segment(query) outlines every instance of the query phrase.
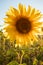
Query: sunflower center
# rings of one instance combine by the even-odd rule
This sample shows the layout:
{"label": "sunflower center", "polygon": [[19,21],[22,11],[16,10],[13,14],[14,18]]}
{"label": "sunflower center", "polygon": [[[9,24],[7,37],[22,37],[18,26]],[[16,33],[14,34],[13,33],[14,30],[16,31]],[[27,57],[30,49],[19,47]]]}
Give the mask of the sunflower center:
{"label": "sunflower center", "polygon": [[31,23],[28,19],[24,18],[20,18],[20,19],[16,21],[16,28],[19,33],[24,34],[28,34],[26,33],[30,32],[31,28]]}

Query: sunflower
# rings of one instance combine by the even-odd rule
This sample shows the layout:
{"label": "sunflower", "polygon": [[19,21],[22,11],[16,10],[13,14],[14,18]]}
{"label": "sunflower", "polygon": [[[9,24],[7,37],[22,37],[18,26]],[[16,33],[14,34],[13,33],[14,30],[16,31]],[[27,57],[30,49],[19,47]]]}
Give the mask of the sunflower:
{"label": "sunflower", "polygon": [[6,35],[10,37],[9,38],[13,41],[16,40],[16,44],[19,45],[28,45],[29,42],[31,44],[32,41],[38,41],[38,34],[42,34],[42,30],[41,29],[43,26],[43,22],[40,20],[42,16],[41,12],[38,10],[37,10],[34,8],[30,6],[28,6],[27,10],[25,6],[26,5],[19,4],[18,7],[18,11],[16,8],[10,7],[11,8],[7,11],[9,12],[6,12],[6,16],[8,17],[4,18],[5,22],[5,26],[7,24],[9,25],[4,28],[4,29],[8,34]]}

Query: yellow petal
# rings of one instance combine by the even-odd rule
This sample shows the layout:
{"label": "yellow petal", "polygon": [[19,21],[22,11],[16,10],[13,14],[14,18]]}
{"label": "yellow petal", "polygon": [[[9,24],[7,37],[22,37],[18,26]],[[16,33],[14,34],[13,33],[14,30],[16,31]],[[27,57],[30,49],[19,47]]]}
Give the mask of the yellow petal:
{"label": "yellow petal", "polygon": [[31,12],[31,6],[28,6],[27,15],[30,16]]}
{"label": "yellow petal", "polygon": [[8,18],[4,18],[6,24],[9,24],[14,25],[16,20],[16,18],[14,19]]}
{"label": "yellow petal", "polygon": [[32,33],[33,40],[38,41],[37,37],[33,34],[35,33]]}
{"label": "yellow petal", "polygon": [[42,28],[37,28],[39,29],[35,29],[34,32],[35,34],[35,31],[37,35],[40,34],[38,35],[42,35],[43,33],[41,29]]}
{"label": "yellow petal", "polygon": [[40,19],[38,18],[42,16],[41,15],[39,11],[37,10],[35,10],[35,12],[31,17],[31,19],[35,20],[33,19]]}
{"label": "yellow petal", "polygon": [[37,23],[33,23],[33,26],[37,28],[39,27],[43,27],[43,22],[35,22]]}
{"label": "yellow petal", "polygon": [[10,8],[12,12],[15,16],[18,16],[19,14],[18,10],[12,7],[10,7]]}
{"label": "yellow petal", "polygon": [[23,9],[23,15],[26,15],[26,8],[24,4]]}
{"label": "yellow petal", "polygon": [[35,8],[33,8],[31,13],[31,17],[34,16],[35,12]]}
{"label": "yellow petal", "polygon": [[18,6],[20,14],[24,13],[23,12],[23,6],[24,5],[20,4]]}
{"label": "yellow petal", "polygon": [[19,14],[18,10],[12,7],[9,8],[11,9],[7,12],[6,13],[7,17],[9,15],[18,16]]}

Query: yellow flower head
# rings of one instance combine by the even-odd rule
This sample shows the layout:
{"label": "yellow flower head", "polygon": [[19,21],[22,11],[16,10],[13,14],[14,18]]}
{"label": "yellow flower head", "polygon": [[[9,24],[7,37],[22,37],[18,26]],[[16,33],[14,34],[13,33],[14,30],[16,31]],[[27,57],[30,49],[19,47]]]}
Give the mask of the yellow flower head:
{"label": "yellow flower head", "polygon": [[38,36],[36,35],[41,34],[42,34],[42,32],[41,28],[43,25],[42,26],[43,22],[41,21],[40,20],[42,16],[42,15],[39,10],[35,10],[37,9],[30,7],[32,6],[28,6],[28,9],[26,9],[26,7],[24,5],[20,4],[18,6],[18,10],[12,7],[10,8],[6,14],[6,16],[8,17],[4,18],[5,22],[5,24],[8,24],[8,26],[3,29],[7,31],[5,32],[7,32],[9,37],[12,41],[15,40],[16,40],[16,44],[19,45],[27,45],[29,41],[31,44],[31,41],[35,41],[36,40],[37,41],[38,40]]}

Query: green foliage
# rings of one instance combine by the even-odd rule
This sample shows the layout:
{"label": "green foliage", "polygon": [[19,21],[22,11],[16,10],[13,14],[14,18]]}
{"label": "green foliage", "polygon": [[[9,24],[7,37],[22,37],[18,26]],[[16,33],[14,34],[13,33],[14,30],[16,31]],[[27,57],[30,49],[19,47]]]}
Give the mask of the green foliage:
{"label": "green foliage", "polygon": [[0,65],[43,65],[43,43],[42,45],[38,43],[40,42],[38,42],[34,41],[34,44],[33,45],[23,46],[20,48],[19,46],[15,48],[16,41],[12,42],[4,36],[3,32],[1,30],[0,32]]}
{"label": "green foliage", "polygon": [[16,61],[12,61],[8,64],[6,65],[19,65]]}
{"label": "green foliage", "polygon": [[18,65],[28,65],[25,63],[21,64]]}
{"label": "green foliage", "polygon": [[34,58],[33,63],[33,65],[37,65],[38,61],[36,58]]}

